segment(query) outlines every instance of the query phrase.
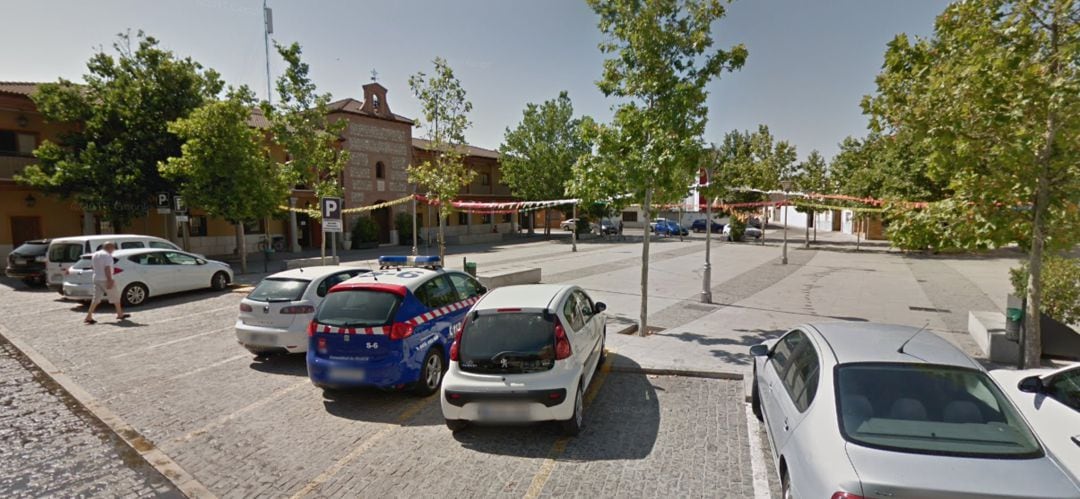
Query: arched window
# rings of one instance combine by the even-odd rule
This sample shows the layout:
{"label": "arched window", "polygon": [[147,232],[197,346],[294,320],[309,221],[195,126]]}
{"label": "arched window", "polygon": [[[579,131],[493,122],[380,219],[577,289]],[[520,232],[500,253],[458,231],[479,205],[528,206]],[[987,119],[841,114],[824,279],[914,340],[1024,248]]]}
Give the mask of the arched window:
{"label": "arched window", "polygon": [[375,166],[375,177],[378,179],[385,179],[385,168],[383,162],[377,162]]}

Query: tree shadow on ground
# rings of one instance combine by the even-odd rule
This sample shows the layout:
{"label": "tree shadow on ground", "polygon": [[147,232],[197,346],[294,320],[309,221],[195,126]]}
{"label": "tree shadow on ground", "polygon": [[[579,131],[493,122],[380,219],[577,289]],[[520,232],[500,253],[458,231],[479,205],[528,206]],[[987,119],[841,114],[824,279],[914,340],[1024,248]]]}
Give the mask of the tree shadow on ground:
{"label": "tree shadow on ground", "polygon": [[[628,358],[610,354],[608,360],[608,366],[618,362],[621,371],[596,375],[586,399],[593,397],[585,407],[584,427],[578,436],[568,440],[559,461],[635,460],[647,458],[652,451],[657,439],[661,415],[657,392],[648,376],[640,372],[623,372],[624,369],[640,371],[640,365]],[[556,423],[539,423],[515,427],[493,426],[473,426],[454,434],[454,438],[469,450],[491,454],[536,458],[545,458],[554,445],[563,438]]]}

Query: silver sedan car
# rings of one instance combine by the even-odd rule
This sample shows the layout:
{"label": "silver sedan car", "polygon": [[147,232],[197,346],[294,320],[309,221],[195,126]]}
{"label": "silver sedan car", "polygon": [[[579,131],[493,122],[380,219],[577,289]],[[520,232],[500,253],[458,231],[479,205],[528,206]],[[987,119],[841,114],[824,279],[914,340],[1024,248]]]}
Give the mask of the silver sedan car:
{"label": "silver sedan car", "polygon": [[752,410],[764,423],[785,497],[849,499],[862,498],[1080,498],[1080,484],[1074,483],[1044,448],[1017,411],[979,364],[948,342],[930,332],[907,327],[861,323],[802,325],[778,339],[750,347],[754,360]]}

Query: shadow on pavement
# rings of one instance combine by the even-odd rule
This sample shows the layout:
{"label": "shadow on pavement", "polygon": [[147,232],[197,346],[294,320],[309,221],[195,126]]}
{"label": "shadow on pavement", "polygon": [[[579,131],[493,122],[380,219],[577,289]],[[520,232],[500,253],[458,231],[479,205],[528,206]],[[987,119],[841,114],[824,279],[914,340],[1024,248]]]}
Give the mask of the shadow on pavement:
{"label": "shadow on pavement", "polygon": [[255,358],[250,365],[251,369],[261,372],[271,374],[288,375],[302,377],[307,377],[306,360],[305,354],[278,354],[263,358]]}
{"label": "shadow on pavement", "polygon": [[[584,426],[579,436],[567,440],[565,451],[557,458],[561,461],[635,460],[646,458],[652,451],[658,436],[661,416],[657,390],[646,374],[635,372],[612,372],[596,375],[587,397],[594,397],[585,407]],[[556,423],[538,423],[533,425],[508,427],[492,426],[473,426],[453,436],[466,449],[491,454],[546,458],[553,445],[563,437]],[[607,365],[615,364],[617,356],[619,366],[640,369],[640,365],[628,358],[611,354]]]}
{"label": "shadow on pavement", "polygon": [[44,285],[28,285],[20,279],[12,278],[4,276],[2,272],[0,272],[0,286],[9,288],[14,291],[25,292],[55,292],[50,290]]}

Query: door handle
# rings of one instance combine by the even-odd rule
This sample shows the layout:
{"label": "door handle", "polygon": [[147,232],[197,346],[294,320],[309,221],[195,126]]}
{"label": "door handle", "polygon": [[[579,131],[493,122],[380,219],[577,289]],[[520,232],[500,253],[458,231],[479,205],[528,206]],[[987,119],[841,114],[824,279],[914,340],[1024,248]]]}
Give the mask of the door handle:
{"label": "door handle", "polygon": [[783,425],[784,431],[789,431],[789,424],[787,418],[785,418]]}

